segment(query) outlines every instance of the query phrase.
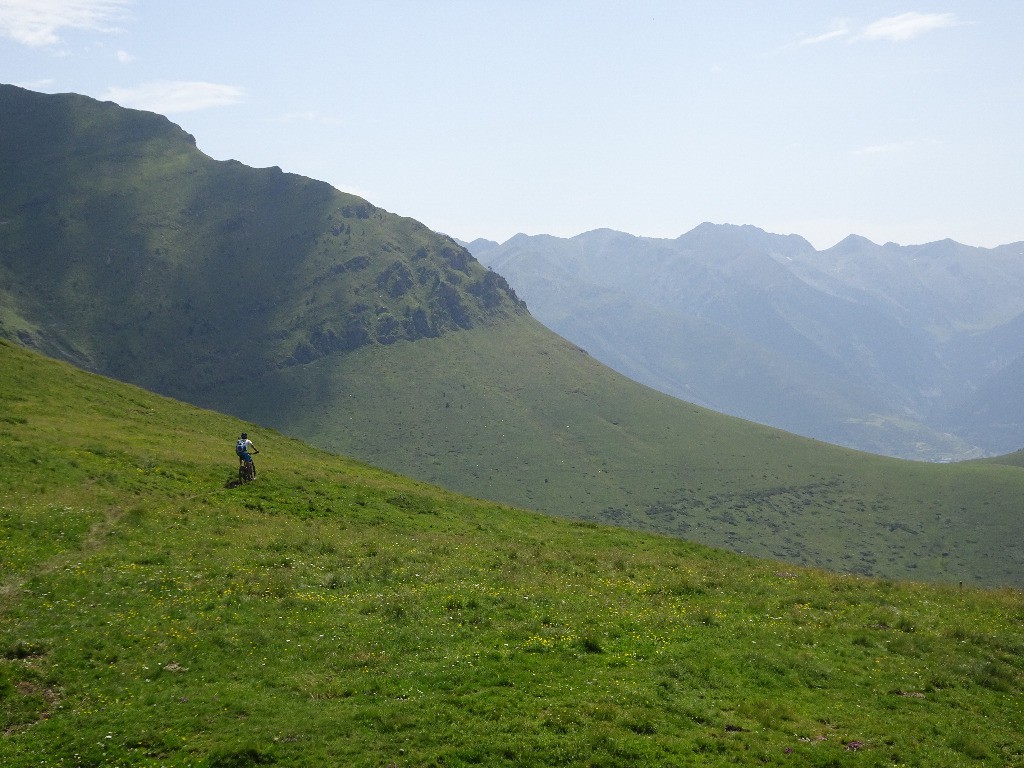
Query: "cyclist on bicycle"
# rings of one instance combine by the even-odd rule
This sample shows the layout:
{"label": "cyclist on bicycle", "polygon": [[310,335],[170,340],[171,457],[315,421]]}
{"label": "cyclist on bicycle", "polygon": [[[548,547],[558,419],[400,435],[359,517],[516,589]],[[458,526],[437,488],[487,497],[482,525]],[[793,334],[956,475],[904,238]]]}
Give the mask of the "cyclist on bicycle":
{"label": "cyclist on bicycle", "polygon": [[248,437],[247,433],[243,432],[236,443],[236,454],[238,455],[240,463],[244,463],[252,466],[252,476],[255,477],[255,470],[251,453],[260,453],[255,448],[253,443]]}

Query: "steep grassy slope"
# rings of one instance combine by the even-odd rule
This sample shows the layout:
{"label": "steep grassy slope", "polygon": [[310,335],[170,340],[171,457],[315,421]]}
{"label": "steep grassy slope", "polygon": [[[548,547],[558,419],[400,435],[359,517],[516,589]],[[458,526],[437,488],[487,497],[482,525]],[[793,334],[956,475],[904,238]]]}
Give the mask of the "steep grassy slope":
{"label": "steep grassy slope", "polygon": [[1006,766],[1023,761],[1024,599],[1019,592],[876,582],[758,561],[674,540],[532,514],[455,495],[315,450],[274,433],[260,432],[260,476],[249,487],[229,488],[232,437],[247,425],[76,370],[0,342],[0,617],[0,764],[6,766],[397,766],[852,765]]}
{"label": "steep grassy slope", "polygon": [[73,95],[49,96],[0,85],[0,258],[0,334],[90,368],[168,394],[201,400],[204,388],[369,344],[436,336],[512,316],[524,310],[501,278],[480,266],[463,248],[414,221],[391,214],[317,181],[273,169],[252,169],[235,162],[217,162],[198,151],[191,136],[161,116]]}
{"label": "steep grassy slope", "polygon": [[875,459],[723,417],[655,393],[608,370],[535,323],[499,276],[484,269],[453,241],[311,179],[211,160],[165,118],[75,96],[47,96],[0,85],[0,334],[97,371],[270,426],[324,447],[467,493],[569,517],[614,522],[796,562],[867,574],[995,585],[1024,583],[1019,532],[1024,473],[998,466],[930,467]]}
{"label": "steep grassy slope", "polygon": [[1011,467],[985,464],[935,465],[889,459],[842,449],[709,412],[635,385],[525,317],[515,325],[463,333],[451,338],[365,349],[233,387],[214,403],[341,453],[354,453],[389,468],[477,496],[500,499],[550,513],[658,531],[750,553],[851,572],[996,585],[1024,583],[1024,551],[1019,542],[1024,473]]}

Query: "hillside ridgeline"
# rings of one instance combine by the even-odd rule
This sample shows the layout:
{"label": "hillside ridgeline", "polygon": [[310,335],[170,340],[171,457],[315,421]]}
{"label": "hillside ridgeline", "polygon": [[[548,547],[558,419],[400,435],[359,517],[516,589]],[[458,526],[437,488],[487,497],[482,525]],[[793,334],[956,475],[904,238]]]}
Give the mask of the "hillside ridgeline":
{"label": "hillside ridgeline", "polygon": [[481,267],[463,247],[412,220],[396,216],[318,181],[282,172],[279,168],[253,169],[232,161],[216,162],[197,150],[194,139],[164,117],[74,95],[48,96],[0,85],[0,175],[4,189],[0,209],[0,333],[46,353],[165,394],[201,400],[204,390],[234,381],[364,346],[436,336],[514,317],[525,310],[500,276]]}

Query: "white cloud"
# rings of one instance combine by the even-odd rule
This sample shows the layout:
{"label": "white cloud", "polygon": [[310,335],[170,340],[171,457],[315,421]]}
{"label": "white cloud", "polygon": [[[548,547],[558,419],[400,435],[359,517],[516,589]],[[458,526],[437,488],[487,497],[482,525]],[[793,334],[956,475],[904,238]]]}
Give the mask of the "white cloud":
{"label": "white cloud", "polygon": [[34,46],[56,45],[60,40],[58,33],[62,28],[91,30],[107,32],[113,31],[112,22],[121,17],[128,0],[0,0],[0,34],[25,45]]}
{"label": "white cloud", "polygon": [[187,112],[239,103],[244,95],[243,89],[234,86],[204,82],[160,81],[129,88],[110,87],[102,98],[118,103],[123,106],[166,114]]}
{"label": "white cloud", "polygon": [[865,26],[854,36],[849,20],[841,19],[834,20],[827,30],[819,34],[800,39],[798,45],[814,45],[844,38],[851,40],[887,40],[899,42],[908,40],[930,31],[961,25],[955,14],[949,13],[928,14],[915,12],[885,17]]}
{"label": "white cloud", "polygon": [[798,42],[802,45],[813,45],[847,36],[850,32],[848,20],[842,19],[838,19],[832,23],[827,31],[821,34],[804,38]]}
{"label": "white cloud", "polygon": [[122,50],[118,50],[115,55],[117,60],[121,63],[126,64],[131,62],[135,60],[134,56],[127,52]]}
{"label": "white cloud", "polygon": [[909,12],[903,14],[882,18],[863,28],[861,36],[866,39],[875,40],[906,41],[929,31],[956,26],[960,23],[954,14],[948,13],[927,14],[916,12]]}

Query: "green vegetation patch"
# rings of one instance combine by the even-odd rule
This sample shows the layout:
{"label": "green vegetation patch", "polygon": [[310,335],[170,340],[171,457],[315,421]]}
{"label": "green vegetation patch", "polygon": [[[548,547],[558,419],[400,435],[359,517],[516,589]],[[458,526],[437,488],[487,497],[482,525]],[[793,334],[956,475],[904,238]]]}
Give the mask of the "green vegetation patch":
{"label": "green vegetation patch", "polygon": [[[1008,765],[1023,761],[1024,601],[1020,593],[878,581],[756,560],[669,538],[535,514],[463,497],[309,448],[280,435],[105,380],[0,344],[0,391],[22,393],[10,401],[13,434],[37,464],[7,481],[0,496],[5,526],[24,542],[0,595],[0,763],[6,766],[493,765]],[[258,441],[260,472],[255,483],[231,489],[233,437],[244,428]]]}
{"label": "green vegetation patch", "polygon": [[1018,467],[981,463],[938,465],[871,456],[713,413],[650,390],[613,373],[579,349],[549,333],[529,317],[497,326],[466,331],[443,338],[367,348],[233,384],[211,399],[224,411],[241,414],[340,454],[359,456],[380,466],[464,493],[557,515],[661,533],[760,556],[847,573],[990,586],[1024,586],[1024,551],[1018,546],[1024,478]]}

